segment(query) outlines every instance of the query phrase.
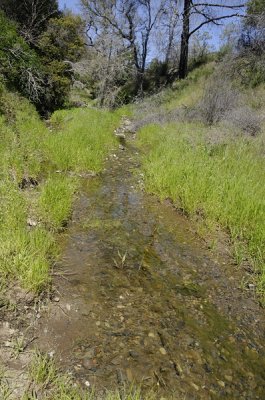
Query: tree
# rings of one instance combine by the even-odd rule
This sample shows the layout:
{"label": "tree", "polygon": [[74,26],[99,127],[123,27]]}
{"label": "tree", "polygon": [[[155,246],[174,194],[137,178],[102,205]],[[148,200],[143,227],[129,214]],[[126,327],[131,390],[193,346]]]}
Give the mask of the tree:
{"label": "tree", "polygon": [[59,16],[58,4],[57,0],[0,0],[0,9],[3,10],[8,18],[14,21],[18,24],[20,34],[22,35],[27,42],[34,45],[38,36],[46,29],[49,19]]}
{"label": "tree", "polygon": [[0,11],[0,23],[1,27],[0,40],[0,76],[3,76],[8,86],[18,91],[35,103],[39,103],[44,91],[44,76],[40,59],[34,50],[30,48],[23,38],[18,33],[15,24],[8,20],[4,14]]}
{"label": "tree", "polygon": [[248,2],[247,9],[247,13],[249,16],[252,15],[259,15],[265,12],[265,0],[251,0]]}
{"label": "tree", "polygon": [[242,26],[242,30],[240,38],[237,45],[236,64],[240,65],[241,75],[241,79],[244,84],[255,86],[265,81],[265,73],[264,75],[265,67],[265,0],[251,0],[248,4],[246,17]]}
{"label": "tree", "polygon": [[147,58],[152,34],[157,25],[159,19],[165,10],[166,0],[118,0],[114,1],[110,0],[106,1],[100,0],[81,0],[86,17],[88,26],[87,31],[90,46],[93,46],[96,38],[104,32],[120,38],[123,42],[126,48],[131,52],[134,62],[134,66],[137,73],[137,81],[138,91],[142,92],[143,79],[146,68]]}
{"label": "tree", "polygon": [[40,37],[38,43],[38,47],[43,55],[51,60],[56,60],[68,63],[77,61],[82,55],[84,50],[83,23],[82,19],[78,16],[69,13],[63,17],[50,19],[46,30]]}
{"label": "tree", "polygon": [[265,81],[265,2],[264,0],[253,0],[247,3],[246,14],[241,24],[232,23],[223,32],[224,45],[219,54],[222,58],[225,56],[225,60],[222,64],[222,72],[218,71],[221,75],[226,77],[229,76],[245,86],[257,86]]}
{"label": "tree", "polygon": [[247,16],[245,26],[256,29],[260,29],[261,26],[264,25],[265,13],[265,0],[252,0],[248,2],[247,9]]}
{"label": "tree", "polygon": [[193,35],[191,39],[189,55],[189,68],[192,69],[204,63],[206,63],[209,58],[209,54],[211,53],[211,48],[209,44],[210,38],[211,40],[211,35],[207,32],[201,31],[199,31]]}
{"label": "tree", "polygon": [[168,65],[170,61],[172,51],[174,43],[174,41],[176,33],[176,29],[178,26],[179,19],[180,15],[179,16],[178,6],[179,0],[169,0],[166,5],[165,11],[164,14],[164,22],[166,29],[166,38],[167,36],[166,46],[165,63]]}
{"label": "tree", "polygon": [[97,99],[98,103],[102,106],[112,107],[126,103],[134,96],[134,88],[131,86],[133,81],[133,62],[130,51],[124,47],[124,45],[118,37],[103,33],[97,40],[94,46],[89,48],[85,59],[75,65],[75,69],[83,82],[89,85],[91,95]]}
{"label": "tree", "polygon": [[[207,24],[211,24],[220,25],[224,19],[240,17],[242,16],[242,12],[246,5],[245,1],[238,0],[237,4],[231,5],[231,2],[212,0],[208,1],[198,0],[183,0],[182,26],[181,43],[180,57],[178,74],[180,79],[184,79],[187,75],[188,69],[189,42],[192,35],[199,31],[201,28]],[[199,21],[195,25],[194,17],[199,17]]]}
{"label": "tree", "polygon": [[42,61],[45,74],[45,91],[42,103],[43,108],[40,112],[51,112],[58,108],[62,107],[66,100],[70,89],[74,73],[73,64],[80,59],[84,51],[84,40],[82,35],[83,27],[83,23],[80,17],[68,14],[62,17],[50,19],[48,23],[46,31],[39,37],[38,44],[38,52]]}
{"label": "tree", "polygon": [[[155,43],[152,43],[152,48],[156,50],[155,57],[155,61],[152,65],[152,71],[160,71],[165,79],[168,84],[176,75],[176,68],[179,51],[178,41],[180,16],[179,9],[179,0],[167,0],[164,5],[164,9],[162,14],[159,19],[155,32]],[[148,74],[150,73],[150,64],[148,67]],[[157,84],[160,80],[158,78]]]}

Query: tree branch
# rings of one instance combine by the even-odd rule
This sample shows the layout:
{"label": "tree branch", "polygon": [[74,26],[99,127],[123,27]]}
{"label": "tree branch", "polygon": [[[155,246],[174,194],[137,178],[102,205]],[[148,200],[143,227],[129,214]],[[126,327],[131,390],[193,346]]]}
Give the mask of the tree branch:
{"label": "tree branch", "polygon": [[247,3],[248,2],[246,2],[242,4],[232,5],[228,5],[217,3],[213,4],[209,3],[199,3],[193,4],[193,1],[192,4],[191,8],[194,7],[216,7],[230,9],[235,9],[242,8],[246,7]]}
{"label": "tree branch", "polygon": [[208,19],[207,20],[203,22],[194,29],[189,33],[189,37],[195,33],[197,31],[203,26],[209,23],[216,23],[216,21],[221,21],[219,20],[226,19],[236,17],[244,18],[245,16],[241,14],[236,13],[234,14],[227,15],[225,16],[215,17]]}

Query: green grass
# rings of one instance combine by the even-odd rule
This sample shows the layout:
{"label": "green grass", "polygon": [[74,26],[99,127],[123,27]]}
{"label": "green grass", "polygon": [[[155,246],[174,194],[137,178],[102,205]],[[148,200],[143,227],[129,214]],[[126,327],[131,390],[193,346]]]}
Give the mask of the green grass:
{"label": "green grass", "polygon": [[176,81],[173,85],[173,88],[165,91],[165,97],[163,103],[163,107],[167,110],[173,110],[176,108],[183,106],[188,107],[192,107],[199,101],[201,97],[208,78],[210,77],[214,70],[214,64],[216,63],[212,62],[207,64],[193,70],[188,76],[185,80]]}
{"label": "green grass", "polygon": [[3,366],[0,363],[0,396],[1,400],[7,400],[11,398],[12,392],[9,386],[8,382],[6,378],[6,372]]}
{"label": "green grass", "polygon": [[33,107],[25,100],[14,94],[4,91],[1,98],[0,135],[1,140],[0,151],[1,182],[0,187],[0,229],[1,233],[0,252],[0,274],[2,282],[10,279],[17,280],[26,288],[39,292],[49,281],[49,264],[58,252],[52,234],[41,225],[30,230],[27,221],[34,207],[35,193],[27,194],[18,187],[21,180],[28,177],[37,178],[41,171],[46,157],[43,146],[45,137],[49,133],[44,124],[40,119]]}
{"label": "green grass", "polygon": [[[112,131],[119,125],[122,114],[127,111],[106,112],[95,109],[78,109],[66,110],[57,112],[52,116],[50,126],[40,119],[35,109],[28,101],[13,93],[9,92],[1,86],[0,95],[0,227],[1,234],[0,251],[0,277],[2,286],[10,280],[19,281],[21,285],[28,289],[39,292],[50,282],[49,269],[59,251],[55,243],[55,233],[65,226],[71,215],[74,196],[80,182],[76,176],[78,172],[84,172],[92,170],[97,172],[101,170],[104,161],[110,149],[118,145]],[[22,179],[30,177],[36,179],[39,183],[39,187],[23,190],[19,186]],[[36,226],[29,226],[28,219],[34,220]]]}
{"label": "green grass", "polygon": [[68,111],[59,111],[55,112],[51,119],[51,125],[55,128],[55,132],[49,136],[46,142],[47,150],[50,156],[51,161],[57,169],[67,171],[82,172],[92,170],[97,172],[101,170],[106,155],[111,148],[114,148],[117,142],[115,138],[112,134],[119,124],[120,120],[120,112],[112,112],[94,109],[75,109]]}
{"label": "green grass", "polygon": [[150,114],[167,112],[184,107],[193,107],[200,100],[208,78],[210,77],[214,70],[214,62],[213,62],[194,69],[185,80],[178,80],[173,83],[172,87],[169,87],[158,93],[152,96],[145,98],[144,102],[133,108],[135,113],[135,109],[137,110],[136,117],[138,118],[147,117],[146,113],[150,113]]}
{"label": "green grass", "polygon": [[264,266],[265,252],[265,232],[264,223],[265,217],[264,154],[264,135],[254,139],[248,139],[240,137],[229,140],[225,143],[208,144],[205,138],[209,132],[207,127],[186,123],[173,125],[159,126],[151,125],[144,127],[139,134],[139,144],[144,148],[143,167],[145,178],[145,183],[147,190],[158,195],[161,199],[170,198],[180,207],[191,215],[201,215],[209,225],[217,225],[228,230],[235,245],[238,261],[243,258],[242,249],[247,250],[247,255],[259,270],[259,288],[262,293],[265,289],[265,270]]}
{"label": "green grass", "polygon": [[56,252],[56,246],[53,238],[50,232],[40,227],[30,230],[27,225],[27,208],[28,204],[27,200],[17,186],[15,182],[12,182],[6,179],[1,182],[0,191],[0,196],[1,200],[0,205],[0,229],[1,233],[0,252],[0,273],[2,279],[12,278],[17,279],[27,288],[37,291],[41,290],[49,280],[48,272],[49,268],[49,260],[55,256]]}
{"label": "green grass", "polygon": [[66,225],[69,218],[71,214],[72,208],[73,196],[78,184],[77,180],[66,176],[62,176],[58,175],[51,175],[45,182],[42,186],[40,191],[40,195],[38,201],[38,207],[39,213],[42,219],[47,223],[50,228],[57,230],[61,227]]}

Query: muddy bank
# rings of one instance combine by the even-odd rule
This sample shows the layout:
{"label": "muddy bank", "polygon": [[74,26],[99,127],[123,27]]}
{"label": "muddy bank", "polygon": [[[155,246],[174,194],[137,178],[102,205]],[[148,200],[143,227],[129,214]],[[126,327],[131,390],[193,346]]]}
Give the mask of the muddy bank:
{"label": "muddy bank", "polygon": [[243,292],[240,287],[242,276],[228,258],[213,257],[192,231],[192,227],[185,217],[179,216],[170,204],[162,204],[142,191],[137,150],[132,142],[111,156],[102,175],[87,182],[75,207],[73,219],[68,232],[62,239],[63,255],[56,268],[55,286],[56,292],[47,314],[38,320],[38,345],[41,349],[54,355],[64,370],[70,372],[76,381],[100,391],[131,383],[141,384],[144,389],[154,389],[161,395],[189,399],[263,399],[265,395],[265,363],[263,343],[265,330],[263,313],[251,293]]}

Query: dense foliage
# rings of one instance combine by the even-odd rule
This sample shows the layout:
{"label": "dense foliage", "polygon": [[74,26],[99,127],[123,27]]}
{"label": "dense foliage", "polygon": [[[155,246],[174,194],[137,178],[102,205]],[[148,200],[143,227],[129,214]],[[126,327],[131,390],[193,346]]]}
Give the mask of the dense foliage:
{"label": "dense foliage", "polygon": [[248,5],[247,12],[249,15],[258,14],[265,12],[265,1],[263,0],[250,0]]}
{"label": "dense foliage", "polygon": [[53,111],[60,108],[65,102],[71,87],[73,72],[72,63],[80,59],[83,52],[84,44],[81,33],[82,22],[80,18],[69,14],[59,18],[50,19],[46,31],[39,37],[38,50],[44,66],[45,78],[45,91],[43,101],[44,107],[50,111]]}
{"label": "dense foliage", "polygon": [[0,0],[0,7],[5,13],[8,18],[16,22],[20,33],[27,41],[34,44],[38,37],[46,28],[48,22],[50,18],[58,17],[60,13],[58,9],[58,4],[57,0],[47,0],[43,1],[35,0],[25,0],[21,1],[13,0]]}
{"label": "dense foliage", "polygon": [[[61,107],[66,103],[72,82],[73,72],[72,63],[80,59],[84,46],[84,41],[82,35],[82,23],[81,18],[69,14],[65,15],[59,13],[56,1],[36,3],[36,15],[26,18],[19,12],[20,6],[16,9],[13,2],[2,1],[0,6],[6,13],[0,10],[0,21],[1,27],[0,40],[0,76],[12,90],[16,90],[33,102],[39,111],[44,115]],[[28,9],[23,4],[23,13]],[[31,30],[32,34],[26,33]]]}
{"label": "dense foliage", "polygon": [[1,28],[0,39],[0,58],[1,62],[0,67],[0,75],[7,81],[8,85],[19,90],[24,95],[33,101],[38,103],[42,82],[42,68],[40,60],[35,51],[31,49],[25,41],[17,32],[15,24],[7,19],[1,11],[0,14],[0,22]]}
{"label": "dense foliage", "polygon": [[242,83],[248,85],[255,86],[265,81],[265,7],[265,0],[251,0],[247,9],[247,17],[244,22],[241,36],[238,43],[239,51],[238,61],[239,61],[237,68],[238,70],[237,74],[241,76]]}

